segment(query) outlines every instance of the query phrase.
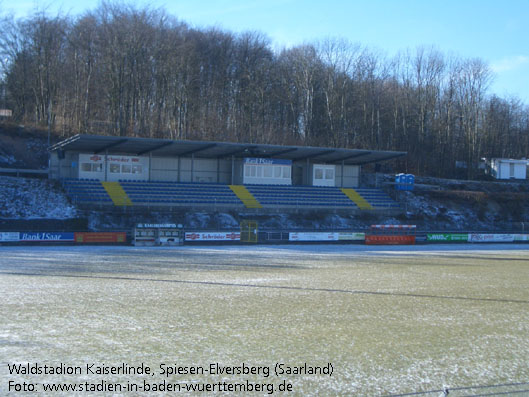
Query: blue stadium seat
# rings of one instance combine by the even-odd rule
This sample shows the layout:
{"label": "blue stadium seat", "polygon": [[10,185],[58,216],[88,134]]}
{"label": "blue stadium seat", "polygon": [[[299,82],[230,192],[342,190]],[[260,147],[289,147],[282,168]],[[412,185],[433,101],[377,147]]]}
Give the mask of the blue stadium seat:
{"label": "blue stadium seat", "polygon": [[[207,206],[224,205],[243,207],[245,206],[228,185],[213,183],[200,183],[182,182],[121,180],[120,184],[134,205],[166,205],[170,206],[187,205],[203,205]],[[342,192],[340,188],[335,187],[274,185],[244,185],[247,189],[263,207],[318,208],[329,208],[358,209],[357,205]],[[76,179],[69,178],[61,180],[67,195],[75,202],[112,204],[112,200],[99,180]],[[363,188],[354,189],[375,209],[399,208],[399,204],[392,200],[386,193],[379,189]]]}

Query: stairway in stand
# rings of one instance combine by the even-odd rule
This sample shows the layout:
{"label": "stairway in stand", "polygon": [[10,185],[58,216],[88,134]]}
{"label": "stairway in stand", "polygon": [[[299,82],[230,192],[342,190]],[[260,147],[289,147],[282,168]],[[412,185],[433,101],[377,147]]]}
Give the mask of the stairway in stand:
{"label": "stairway in stand", "polygon": [[101,182],[106,191],[112,200],[115,206],[131,206],[132,202],[126,193],[123,189],[119,182]]}
{"label": "stairway in stand", "polygon": [[245,186],[239,185],[228,185],[231,189],[243,203],[246,208],[262,208],[262,206],[259,202]]}

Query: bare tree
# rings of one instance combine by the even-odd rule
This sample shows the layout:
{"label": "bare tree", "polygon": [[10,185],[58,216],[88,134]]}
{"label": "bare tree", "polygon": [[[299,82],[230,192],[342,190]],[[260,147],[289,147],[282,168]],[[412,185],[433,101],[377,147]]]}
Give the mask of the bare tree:
{"label": "bare tree", "polygon": [[340,147],[404,150],[409,153],[403,164],[407,171],[445,176],[457,176],[456,160],[467,163],[467,176],[473,176],[478,159],[483,156],[524,157],[529,149],[529,108],[519,100],[487,95],[492,75],[484,61],[446,56],[434,48],[424,47],[404,51],[389,60],[384,54],[341,39],[327,39],[315,44],[305,44],[274,52],[268,38],[257,32],[235,34],[217,29],[193,29],[160,10],[104,2],[94,10],[75,18],[49,15],[43,12],[18,20],[0,14],[0,78],[6,88],[8,104],[13,107],[16,120],[43,126],[66,135],[80,132],[187,139],[207,139],[270,143],[324,145]]}
{"label": "bare tree", "polygon": [[464,145],[468,172],[468,176],[472,177],[477,167],[482,146],[481,128],[483,125],[483,106],[486,91],[491,81],[492,75],[487,65],[481,59],[471,59],[461,63],[459,73],[457,94],[462,131],[464,135]]}

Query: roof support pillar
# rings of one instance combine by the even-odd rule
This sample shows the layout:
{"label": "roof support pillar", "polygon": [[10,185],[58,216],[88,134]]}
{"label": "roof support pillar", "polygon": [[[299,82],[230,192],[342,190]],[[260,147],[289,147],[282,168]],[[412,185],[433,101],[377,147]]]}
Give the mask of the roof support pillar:
{"label": "roof support pillar", "polygon": [[180,182],[181,180],[181,158],[179,155],[177,158],[177,182]]}
{"label": "roof support pillar", "polygon": [[235,170],[234,155],[232,155],[231,158],[231,184],[234,185],[234,176]]}
{"label": "roof support pillar", "polygon": [[306,163],[306,185],[310,185],[310,161],[308,157],[307,156]]}
{"label": "roof support pillar", "polygon": [[105,171],[104,172],[104,181],[108,181],[108,158],[107,160],[108,154],[108,149],[105,149],[104,164]]}
{"label": "roof support pillar", "polygon": [[191,156],[191,181],[193,184],[194,180],[194,153],[192,153]]}
{"label": "roof support pillar", "polygon": [[152,172],[151,174],[152,166],[152,152],[149,152],[149,166],[148,177],[148,181],[151,182],[152,180]]}
{"label": "roof support pillar", "polygon": [[[61,158],[62,156],[57,155],[58,161],[58,166],[57,179],[61,180]],[[79,165],[77,174],[77,178],[79,178],[79,171],[81,167]],[[50,151],[49,157],[51,160],[51,153]],[[19,177],[18,170],[17,172],[17,177]],[[51,162],[49,159],[49,164],[50,166]]]}
{"label": "roof support pillar", "polygon": [[344,165],[345,161],[343,160],[342,159],[341,166],[341,186],[343,189],[344,185]]}

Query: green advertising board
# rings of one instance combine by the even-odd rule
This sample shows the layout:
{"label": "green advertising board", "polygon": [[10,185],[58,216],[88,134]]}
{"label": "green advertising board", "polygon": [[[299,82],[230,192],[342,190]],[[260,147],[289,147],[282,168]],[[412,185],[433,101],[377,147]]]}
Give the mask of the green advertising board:
{"label": "green advertising board", "polygon": [[365,233],[353,232],[341,232],[339,233],[338,234],[338,240],[346,240],[357,241],[361,241],[365,240]]}
{"label": "green advertising board", "polygon": [[464,233],[434,233],[432,234],[427,234],[427,241],[432,242],[468,242],[468,234]]}

